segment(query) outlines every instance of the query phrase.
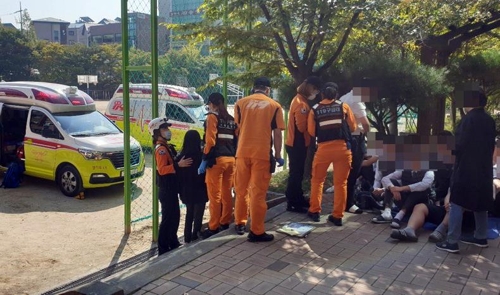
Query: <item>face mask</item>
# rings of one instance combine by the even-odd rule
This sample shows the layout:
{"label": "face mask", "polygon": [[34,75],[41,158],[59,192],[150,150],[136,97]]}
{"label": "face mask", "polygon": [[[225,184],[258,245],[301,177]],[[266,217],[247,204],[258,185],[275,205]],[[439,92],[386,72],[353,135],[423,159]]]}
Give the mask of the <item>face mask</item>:
{"label": "face mask", "polygon": [[161,136],[167,140],[167,141],[171,139],[172,134],[170,130],[169,130],[162,132]]}
{"label": "face mask", "polygon": [[307,98],[307,99],[311,101],[315,99],[318,93],[319,92],[315,92],[311,94],[312,95]]}

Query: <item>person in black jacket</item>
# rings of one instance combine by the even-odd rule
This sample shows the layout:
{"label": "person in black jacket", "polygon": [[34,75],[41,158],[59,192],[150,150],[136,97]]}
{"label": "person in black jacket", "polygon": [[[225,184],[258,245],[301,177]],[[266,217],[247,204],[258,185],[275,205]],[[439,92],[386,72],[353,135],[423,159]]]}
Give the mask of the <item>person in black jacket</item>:
{"label": "person in black jacket", "polygon": [[[468,93],[477,102],[464,106],[467,112],[460,122],[455,133],[455,160],[451,182],[450,209],[447,241],[435,244],[438,249],[454,253],[459,251],[458,241],[468,244],[472,244],[481,247],[487,247],[488,211],[493,206],[492,161],[495,145],[496,128],[494,120],[484,109],[487,102],[487,98],[483,90],[479,89],[476,93]],[[475,223],[474,237],[461,237],[462,218],[464,209],[474,211]]]}
{"label": "person in black jacket", "polygon": [[177,172],[177,178],[179,182],[179,192],[182,203],[186,205],[187,210],[185,219],[184,238],[185,244],[198,239],[201,229],[203,216],[206,203],[208,201],[207,188],[205,182],[205,174],[198,174],[198,167],[202,161],[201,139],[199,133],[195,130],[188,130],[185,135],[182,149],[176,157],[176,161],[185,158],[191,158],[193,162],[191,166],[187,167],[179,168]]}

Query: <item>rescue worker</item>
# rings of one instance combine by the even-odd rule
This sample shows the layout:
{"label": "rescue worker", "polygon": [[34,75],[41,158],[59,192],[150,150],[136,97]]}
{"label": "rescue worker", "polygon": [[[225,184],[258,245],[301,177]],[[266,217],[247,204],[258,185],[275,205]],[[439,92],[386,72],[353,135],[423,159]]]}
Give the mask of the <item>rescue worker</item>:
{"label": "rescue worker", "polygon": [[192,163],[192,159],[181,158],[177,164],[174,160],[175,155],[173,149],[167,142],[171,140],[172,133],[169,129],[171,125],[165,117],[152,119],[148,125],[149,132],[152,136],[153,142],[155,146],[155,157],[157,168],[156,174],[157,184],[159,188],[158,197],[161,204],[161,209],[162,219],[160,225],[158,241],[158,255],[161,255],[180,246],[177,235],[180,219],[180,214],[177,183],[176,170],[179,167],[189,167]]}
{"label": "rescue worker", "polygon": [[308,125],[307,130],[312,137],[316,137],[318,147],[313,161],[311,185],[310,207],[307,214],[314,222],[320,222],[320,217],[323,187],[328,167],[333,163],[334,174],[333,178],[334,186],[334,203],[332,215],[328,215],[328,220],[337,226],[342,226],[342,220],[344,212],[347,194],[347,181],[351,167],[352,155],[350,149],[351,132],[355,131],[356,125],[356,121],[350,108],[347,104],[337,101],[338,93],[338,88],[336,84],[332,82],[327,82],[321,92],[323,98],[319,103],[313,106],[308,118]]}
{"label": "rescue worker", "polygon": [[[235,215],[236,232],[240,235],[244,234],[248,215],[248,207],[246,199],[248,195],[251,221],[251,227],[247,238],[251,242],[266,242],[274,240],[274,235],[265,233],[265,217],[267,209],[266,198],[270,179],[277,163],[281,166],[285,163],[281,156],[282,136],[282,131],[285,127],[281,105],[269,97],[271,89],[271,84],[269,79],[265,77],[259,77],[254,82],[253,94],[235,102],[235,121],[238,126],[238,147],[236,153],[236,164],[235,187],[236,192]],[[273,142],[275,155],[272,150]]]}
{"label": "rescue worker", "polygon": [[204,138],[205,144],[203,154],[203,160],[198,170],[198,174],[204,174],[206,169],[206,181],[209,199],[209,207],[210,217],[207,230],[203,234],[204,239],[228,228],[231,222],[233,205],[231,191],[235,169],[236,139],[235,131],[236,125],[233,118],[227,111],[224,101],[223,95],[219,93],[212,93],[208,99],[209,112],[205,124],[205,133]]}
{"label": "rescue worker", "polygon": [[311,137],[307,131],[307,120],[310,109],[308,101],[312,101],[319,94],[321,87],[321,82],[319,78],[314,76],[310,76],[301,84],[297,88],[297,94],[291,102],[288,120],[287,133],[285,148],[289,158],[289,174],[286,191],[287,205],[287,210],[302,213],[306,213],[310,203],[304,198],[302,187],[307,151],[311,141]]}

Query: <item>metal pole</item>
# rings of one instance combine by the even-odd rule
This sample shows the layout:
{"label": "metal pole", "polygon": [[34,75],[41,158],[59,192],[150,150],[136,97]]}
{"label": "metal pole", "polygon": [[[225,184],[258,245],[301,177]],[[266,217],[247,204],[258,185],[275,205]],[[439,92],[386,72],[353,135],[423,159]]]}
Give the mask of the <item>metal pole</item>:
{"label": "metal pole", "polygon": [[[123,103],[124,107],[123,111],[124,119],[124,147],[125,151],[124,156],[125,163],[130,163],[130,112],[129,89],[129,73],[128,68],[129,64],[128,35],[128,17],[127,8],[128,0],[121,0],[121,10],[122,32],[122,72],[123,94]],[[125,234],[129,234],[131,231],[131,192],[130,173],[130,169],[124,169],[124,218]]]}
{"label": "metal pole", "polygon": [[[158,34],[158,19],[156,11],[157,11],[157,0],[151,0],[151,61],[152,69],[151,67],[152,75],[152,113],[154,117],[158,117],[158,49],[158,42],[157,38]],[[152,172],[153,196],[152,200],[153,200],[152,208],[153,212],[152,216],[153,230],[152,236],[153,241],[158,241],[159,229],[159,213],[158,194],[158,190],[156,184],[156,166],[155,161],[153,161]]]}
{"label": "metal pole", "polygon": [[[227,89],[228,83],[227,79],[228,67],[228,58],[227,53],[224,53],[223,62],[223,95],[226,99],[225,98],[225,103],[227,106],[227,101],[228,93]],[[224,0],[224,9],[223,22],[224,26],[226,26],[228,22],[228,0]],[[226,41],[226,45],[227,47],[227,43]]]}
{"label": "metal pole", "polygon": [[22,8],[21,1],[20,3],[20,11],[19,9],[20,15],[20,23],[21,33],[23,30],[23,21]]}
{"label": "metal pole", "polygon": [[[247,14],[248,19],[247,26],[247,31],[251,31],[252,29],[252,15],[251,11],[252,5],[252,0],[248,0],[248,7],[249,11]],[[246,88],[244,94],[246,95],[250,95],[250,92],[251,88]],[[248,61],[246,67],[248,72],[251,68],[251,63],[249,62]]]}

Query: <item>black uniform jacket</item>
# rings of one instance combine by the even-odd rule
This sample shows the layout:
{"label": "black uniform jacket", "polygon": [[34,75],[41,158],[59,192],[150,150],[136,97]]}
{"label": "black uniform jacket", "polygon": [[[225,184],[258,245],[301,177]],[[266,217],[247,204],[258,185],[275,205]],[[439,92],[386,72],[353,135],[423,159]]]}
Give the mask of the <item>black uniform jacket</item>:
{"label": "black uniform jacket", "polygon": [[491,209],[493,205],[492,168],[492,159],[495,146],[495,121],[481,108],[475,108],[468,112],[462,119],[457,127],[455,135],[455,160],[451,182],[451,189],[450,202],[472,211],[487,211]]}
{"label": "black uniform jacket", "polygon": [[180,161],[184,156],[186,159],[191,158],[193,161],[191,167],[179,167],[178,171],[176,171],[177,175],[177,179],[179,183],[179,192],[182,203],[187,204],[205,203],[208,201],[207,190],[205,182],[205,174],[198,175],[198,168],[201,162],[202,153],[200,149],[200,152],[196,154],[185,154],[182,150],[176,157],[176,161]]}

